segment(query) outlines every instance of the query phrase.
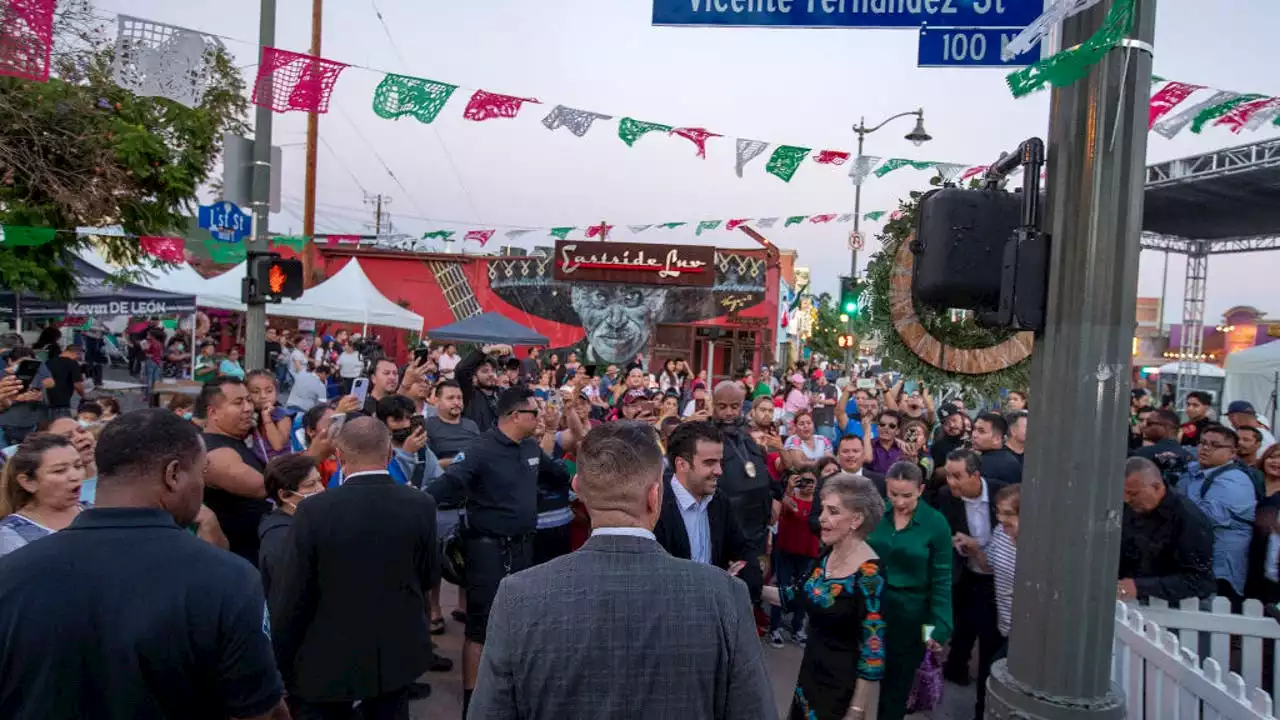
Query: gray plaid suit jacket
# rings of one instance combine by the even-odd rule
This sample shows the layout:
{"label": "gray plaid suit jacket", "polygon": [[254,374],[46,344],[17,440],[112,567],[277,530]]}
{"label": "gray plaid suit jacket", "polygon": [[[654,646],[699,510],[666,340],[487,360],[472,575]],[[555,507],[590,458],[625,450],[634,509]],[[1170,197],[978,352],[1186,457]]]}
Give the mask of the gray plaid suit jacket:
{"label": "gray plaid suit jacket", "polygon": [[636,536],[594,535],[580,550],[503,579],[493,604],[479,674],[467,717],[477,720],[625,720],[630,718],[691,720],[776,720],[777,712],[745,583],[714,567],[672,557],[653,540]]}

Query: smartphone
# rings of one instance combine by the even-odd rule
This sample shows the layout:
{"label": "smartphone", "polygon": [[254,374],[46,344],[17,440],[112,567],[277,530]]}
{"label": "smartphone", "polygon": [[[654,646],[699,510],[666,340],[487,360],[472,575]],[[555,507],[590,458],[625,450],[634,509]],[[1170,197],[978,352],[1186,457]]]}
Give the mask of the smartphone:
{"label": "smartphone", "polygon": [[41,363],[37,360],[28,358],[20,361],[14,373],[22,382],[21,393],[29,390],[39,370]]}
{"label": "smartphone", "polygon": [[410,424],[411,432],[425,427],[425,420],[426,418],[421,415],[415,414],[410,419]]}
{"label": "smartphone", "polygon": [[699,399],[695,399],[695,413],[704,411],[706,408],[706,398],[701,398]]}
{"label": "smartphone", "polygon": [[353,381],[351,394],[358,399],[362,406],[366,401],[369,383],[369,379],[364,377],[359,377]]}
{"label": "smartphone", "polygon": [[903,385],[903,391],[909,395],[914,393],[918,389],[919,383],[916,381],[906,381]]}
{"label": "smartphone", "polygon": [[874,389],[876,385],[875,380],[870,378],[859,378],[856,383],[857,389]]}
{"label": "smartphone", "polygon": [[414,353],[414,357],[417,363],[421,363],[429,357],[430,352],[430,348],[425,347],[417,349]]}
{"label": "smartphone", "polygon": [[340,415],[335,415],[331,418],[327,433],[329,438],[333,439],[337,437],[345,423],[347,419],[347,415],[344,414]]}

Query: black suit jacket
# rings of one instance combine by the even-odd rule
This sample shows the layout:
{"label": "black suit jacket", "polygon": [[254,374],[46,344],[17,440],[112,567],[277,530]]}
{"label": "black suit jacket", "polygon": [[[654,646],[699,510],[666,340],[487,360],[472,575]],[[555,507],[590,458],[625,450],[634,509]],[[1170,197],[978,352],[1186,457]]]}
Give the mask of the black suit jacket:
{"label": "black suit jacket", "polygon": [[[953,495],[949,486],[941,487],[936,496],[936,507],[946,519],[951,529],[952,534],[961,533],[972,536],[964,506],[963,500]],[[1006,484],[995,480],[984,478],[987,485],[988,499],[989,526],[993,532],[997,525],[995,496]],[[953,579],[958,581],[968,564],[968,560],[954,552],[953,563]]]}
{"label": "black suit jacket", "polygon": [[[741,526],[726,494],[718,487],[707,508],[711,545],[711,564],[722,569],[727,569],[730,564],[741,560],[747,565],[736,575],[746,583],[752,602],[756,603],[760,600],[763,576],[758,557],[743,533]],[[683,559],[691,559],[691,546],[687,530],[670,483],[675,480],[668,474],[664,479],[662,511],[653,532],[660,545],[672,556]]]}
{"label": "black suit jacket", "polygon": [[436,534],[436,504],[430,495],[397,483],[386,473],[350,476],[343,485],[310,498],[299,505],[285,550],[282,573],[274,581],[269,603],[272,634],[279,667],[290,693],[310,702],[348,702],[377,696],[406,687],[426,670],[432,655],[426,595],[439,577],[439,553]]}

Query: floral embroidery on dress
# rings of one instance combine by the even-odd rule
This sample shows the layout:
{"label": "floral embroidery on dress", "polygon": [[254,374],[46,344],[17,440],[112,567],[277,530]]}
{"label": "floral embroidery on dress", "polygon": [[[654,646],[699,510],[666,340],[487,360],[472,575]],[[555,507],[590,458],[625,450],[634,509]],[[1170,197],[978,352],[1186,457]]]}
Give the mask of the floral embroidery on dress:
{"label": "floral embroidery on dress", "polygon": [[862,636],[863,640],[858,667],[858,676],[864,680],[877,681],[882,679],[884,671],[885,650],[884,643],[885,622],[880,612],[880,601],[885,580],[874,563],[865,563],[859,568],[858,586],[864,597],[866,608],[866,614],[863,621]]}
{"label": "floral embroidery on dress", "polygon": [[803,714],[804,720],[819,720],[816,712],[811,709],[807,700],[801,687],[797,686],[795,689],[796,700],[798,701],[800,709]]}
{"label": "floral embroidery on dress", "polygon": [[828,579],[825,575],[825,557],[822,562],[816,565],[814,570],[804,585],[804,590],[814,603],[824,608],[830,608],[836,598],[845,593],[851,593],[854,589],[853,578]]}

